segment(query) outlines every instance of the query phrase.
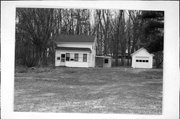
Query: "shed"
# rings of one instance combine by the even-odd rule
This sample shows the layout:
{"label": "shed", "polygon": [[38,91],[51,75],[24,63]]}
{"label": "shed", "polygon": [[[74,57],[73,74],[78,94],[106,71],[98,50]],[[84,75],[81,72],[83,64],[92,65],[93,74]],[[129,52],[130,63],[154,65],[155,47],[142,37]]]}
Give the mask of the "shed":
{"label": "shed", "polygon": [[112,65],[112,58],[109,56],[96,56],[96,67],[111,67]]}
{"label": "shed", "polygon": [[131,54],[132,60],[132,67],[135,68],[152,68],[153,66],[153,57],[154,55],[149,53],[145,48],[140,48],[140,49]]}

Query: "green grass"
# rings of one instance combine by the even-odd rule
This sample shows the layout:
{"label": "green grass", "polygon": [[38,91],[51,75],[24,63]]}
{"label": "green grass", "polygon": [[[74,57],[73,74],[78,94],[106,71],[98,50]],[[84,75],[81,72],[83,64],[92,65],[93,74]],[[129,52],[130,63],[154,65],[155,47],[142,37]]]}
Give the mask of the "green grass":
{"label": "green grass", "polygon": [[13,110],[23,112],[62,112],[85,113],[122,113],[145,114],[162,114],[162,69],[142,69],[120,68],[59,68],[54,69],[44,68],[32,70],[26,69],[26,72],[17,71],[15,74],[15,100],[14,102],[15,106]]}

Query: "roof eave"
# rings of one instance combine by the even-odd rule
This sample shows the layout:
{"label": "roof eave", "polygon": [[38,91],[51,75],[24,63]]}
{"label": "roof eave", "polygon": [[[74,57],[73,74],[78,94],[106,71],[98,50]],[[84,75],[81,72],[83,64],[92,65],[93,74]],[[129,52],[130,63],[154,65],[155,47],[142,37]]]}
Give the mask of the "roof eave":
{"label": "roof eave", "polygon": [[84,41],[86,42],[81,42],[75,41],[75,42],[63,41],[56,41],[57,44],[62,43],[94,43],[94,41],[92,42],[88,41],[90,42]]}

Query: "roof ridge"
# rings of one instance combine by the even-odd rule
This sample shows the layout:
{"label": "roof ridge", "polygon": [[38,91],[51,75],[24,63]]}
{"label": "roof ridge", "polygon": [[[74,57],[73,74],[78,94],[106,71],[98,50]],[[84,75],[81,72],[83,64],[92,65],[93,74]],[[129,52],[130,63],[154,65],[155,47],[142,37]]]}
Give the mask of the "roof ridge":
{"label": "roof ridge", "polygon": [[148,50],[143,47],[141,47],[141,48],[132,53],[131,56],[135,54],[143,49],[146,50],[147,54],[148,52],[149,54],[154,56],[154,54],[149,53]]}
{"label": "roof ridge", "polygon": [[91,35],[86,35],[82,34],[78,35],[77,34],[73,35],[60,34],[58,35],[57,36],[55,39],[57,42],[94,42],[95,40],[95,36]]}

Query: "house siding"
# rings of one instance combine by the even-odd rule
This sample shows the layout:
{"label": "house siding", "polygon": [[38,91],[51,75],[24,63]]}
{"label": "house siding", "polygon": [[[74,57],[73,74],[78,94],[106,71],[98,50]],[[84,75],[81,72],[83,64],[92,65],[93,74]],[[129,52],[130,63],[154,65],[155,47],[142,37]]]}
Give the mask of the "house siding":
{"label": "house siding", "polygon": [[153,55],[148,53],[146,50],[141,50],[136,53],[132,55],[132,67],[135,68],[152,68],[153,64]]}
{"label": "house siding", "polygon": [[[84,48],[90,48],[91,50],[91,52],[85,51],[80,51],[72,50],[74,51],[70,50],[72,51],[65,50],[67,51],[62,50],[58,50],[57,48],[55,55],[55,66],[59,66],[74,67],[95,67],[95,57],[96,53],[95,48],[95,41],[94,43],[88,42],[84,43],[70,42],[64,43],[66,42],[61,42],[63,43],[57,44],[57,47],[69,47]],[[73,54],[78,53],[79,60],[77,61],[66,61],[63,63],[62,64],[61,60],[62,59],[58,60],[58,57],[61,57],[61,54],[67,54],[65,53],[70,53],[70,57],[72,57]],[[83,54],[87,54],[87,62],[83,62]]]}

